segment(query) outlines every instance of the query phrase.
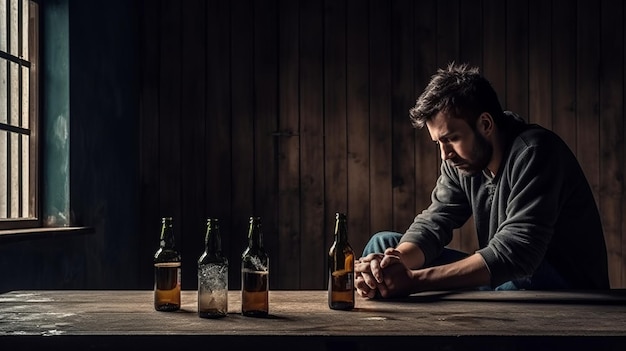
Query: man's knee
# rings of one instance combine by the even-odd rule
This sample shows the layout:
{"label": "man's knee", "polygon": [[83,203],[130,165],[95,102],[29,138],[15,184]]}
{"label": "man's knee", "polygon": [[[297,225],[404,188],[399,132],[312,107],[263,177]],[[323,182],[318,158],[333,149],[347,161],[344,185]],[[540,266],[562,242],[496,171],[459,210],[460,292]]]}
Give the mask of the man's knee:
{"label": "man's knee", "polygon": [[372,236],[366,245],[363,252],[363,256],[366,256],[371,253],[383,253],[386,248],[397,246],[403,234],[399,233],[390,231],[381,231],[372,235]]}

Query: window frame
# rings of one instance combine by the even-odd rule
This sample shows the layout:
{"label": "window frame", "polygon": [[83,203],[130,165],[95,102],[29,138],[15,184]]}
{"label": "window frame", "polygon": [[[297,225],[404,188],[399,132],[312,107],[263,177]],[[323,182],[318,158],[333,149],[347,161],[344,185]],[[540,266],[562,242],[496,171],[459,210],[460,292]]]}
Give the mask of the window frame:
{"label": "window frame", "polygon": [[[22,77],[22,68],[28,68],[28,80],[29,84],[28,99],[28,128],[24,129],[7,124],[3,124],[0,129],[9,133],[17,132],[23,135],[28,135],[29,141],[28,164],[29,162],[28,179],[29,188],[28,202],[20,205],[29,207],[28,216],[23,216],[9,218],[8,214],[2,214],[0,221],[0,231],[33,228],[41,228],[43,223],[41,216],[42,211],[41,204],[40,179],[40,142],[39,138],[40,116],[40,74],[39,70],[40,58],[40,8],[37,0],[17,0],[18,8],[18,56],[11,55],[10,52],[0,51],[0,58],[19,64],[18,74]],[[24,2],[28,2],[28,58],[24,59],[21,51],[22,47],[23,34],[22,7]],[[10,98],[11,94],[7,92],[7,105],[17,103],[20,115],[22,111],[22,90],[20,86],[19,101],[14,103]],[[10,0],[7,0],[7,13],[10,6]],[[7,76],[11,73],[7,68]],[[6,27],[10,26],[9,20]],[[19,78],[20,85],[22,80]]]}

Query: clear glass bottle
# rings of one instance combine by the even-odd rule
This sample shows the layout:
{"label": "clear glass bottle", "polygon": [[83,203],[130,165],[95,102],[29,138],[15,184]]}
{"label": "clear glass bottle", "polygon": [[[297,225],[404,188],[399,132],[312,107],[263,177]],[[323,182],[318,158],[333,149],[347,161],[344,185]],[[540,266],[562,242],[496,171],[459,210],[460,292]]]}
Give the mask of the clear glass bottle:
{"label": "clear glass bottle", "polygon": [[336,213],[336,220],[334,232],[334,241],[329,251],[328,258],[329,279],[328,282],[328,302],[329,308],[337,310],[350,310],[354,308],[355,303],[354,280],[354,252],[348,241],[347,232],[347,222],[346,215],[342,213]]}
{"label": "clear glass bottle", "polygon": [[181,303],[181,256],[175,246],[175,237],[173,227],[173,219],[170,217],[163,217],[162,222],[159,247],[154,256],[154,306],[157,311],[175,311],[180,309]]}
{"label": "clear glass bottle", "polygon": [[208,218],[206,223],[205,244],[205,249],[198,261],[198,291],[197,306],[199,318],[220,318],[226,316],[228,311],[228,259],[222,255],[221,246],[221,236],[219,223],[218,219],[212,218]]}
{"label": "clear glass bottle", "polygon": [[261,227],[261,218],[252,216],[254,217],[250,217],[248,235],[248,245],[242,255],[241,278],[242,299],[241,312],[243,316],[262,317],[267,316],[269,312],[269,258],[263,247],[263,235]]}

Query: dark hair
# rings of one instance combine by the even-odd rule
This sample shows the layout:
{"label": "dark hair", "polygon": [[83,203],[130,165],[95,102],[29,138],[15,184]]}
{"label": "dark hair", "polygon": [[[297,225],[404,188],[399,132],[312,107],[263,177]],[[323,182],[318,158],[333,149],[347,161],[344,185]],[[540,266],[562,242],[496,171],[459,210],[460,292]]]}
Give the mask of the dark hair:
{"label": "dark hair", "polygon": [[454,117],[466,120],[471,127],[475,129],[475,122],[480,114],[487,112],[491,114],[496,124],[500,124],[504,114],[496,93],[488,80],[481,76],[477,67],[470,67],[466,64],[455,65],[454,61],[445,69],[438,69],[437,73],[432,76],[430,81],[423,93],[419,96],[414,107],[409,110],[410,117],[412,125],[417,128],[422,128],[426,122],[440,112],[449,113]]}

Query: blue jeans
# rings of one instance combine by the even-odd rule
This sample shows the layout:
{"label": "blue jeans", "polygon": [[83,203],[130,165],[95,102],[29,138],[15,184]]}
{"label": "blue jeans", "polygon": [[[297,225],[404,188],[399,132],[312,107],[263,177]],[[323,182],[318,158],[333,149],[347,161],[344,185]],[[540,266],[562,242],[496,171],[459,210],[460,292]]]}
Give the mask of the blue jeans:
{"label": "blue jeans", "polygon": [[[490,287],[479,287],[478,290],[546,290],[567,289],[571,287],[564,278],[547,262],[543,261],[532,276],[522,278],[506,282],[494,288]],[[363,257],[371,253],[382,253],[387,248],[397,246],[402,236],[401,233],[386,231],[376,233],[372,236],[366,245],[363,252]],[[456,250],[445,247],[440,256],[427,265],[430,267],[441,265],[457,261],[468,256],[469,254]]]}

